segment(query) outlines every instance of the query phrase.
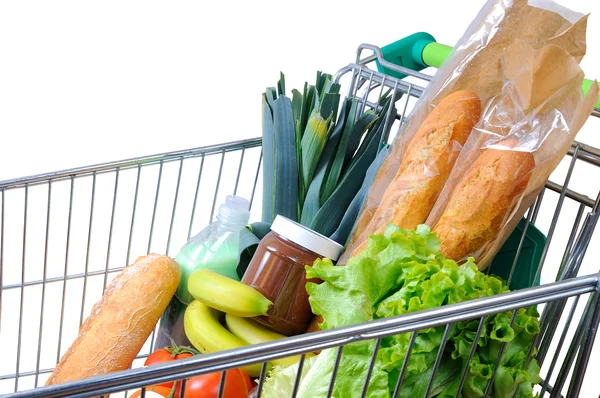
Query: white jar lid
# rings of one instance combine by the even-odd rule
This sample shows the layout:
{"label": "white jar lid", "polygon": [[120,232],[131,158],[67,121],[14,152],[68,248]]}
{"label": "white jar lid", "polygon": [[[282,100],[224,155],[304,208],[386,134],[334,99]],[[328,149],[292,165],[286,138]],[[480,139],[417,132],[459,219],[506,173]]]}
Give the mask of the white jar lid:
{"label": "white jar lid", "polygon": [[283,216],[277,215],[271,226],[272,231],[317,254],[335,261],[337,261],[345,248],[336,242],[318,233]]}

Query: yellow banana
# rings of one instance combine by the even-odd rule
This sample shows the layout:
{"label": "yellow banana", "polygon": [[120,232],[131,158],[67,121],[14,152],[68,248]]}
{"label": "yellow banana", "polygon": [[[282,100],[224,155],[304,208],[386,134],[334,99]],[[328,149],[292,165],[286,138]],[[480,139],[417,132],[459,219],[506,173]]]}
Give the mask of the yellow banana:
{"label": "yellow banana", "polygon": [[[204,354],[242,347],[247,345],[244,341],[231,333],[220,324],[219,319],[220,313],[216,310],[207,306],[199,301],[195,300],[188,305],[184,315],[184,330],[187,337],[195,348]],[[259,377],[262,364],[255,364],[242,367],[251,377]]]}
{"label": "yellow banana", "polygon": [[[281,339],[287,337],[287,336],[272,331],[253,320],[249,318],[242,318],[227,313],[225,316],[227,327],[232,334],[236,336],[249,345],[262,343]],[[273,365],[288,366],[293,364],[299,361],[300,355],[290,357],[282,358],[270,361]],[[307,354],[308,358],[314,354]]]}
{"label": "yellow banana", "polygon": [[192,273],[188,280],[188,291],[195,299],[200,301],[210,307],[226,313],[232,314],[241,317],[252,317],[266,314],[273,303],[265,297],[259,292],[251,287],[208,269],[201,269]]}

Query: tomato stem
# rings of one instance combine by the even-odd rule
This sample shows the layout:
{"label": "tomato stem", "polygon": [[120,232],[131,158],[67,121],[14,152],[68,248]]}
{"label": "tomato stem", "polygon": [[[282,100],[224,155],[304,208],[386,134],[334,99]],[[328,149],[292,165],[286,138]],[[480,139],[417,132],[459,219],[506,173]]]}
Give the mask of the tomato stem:
{"label": "tomato stem", "polygon": [[187,346],[178,346],[171,337],[169,337],[170,343],[171,341],[171,346],[164,347],[164,349],[168,351],[171,355],[171,358],[175,358],[178,355],[184,353],[189,353],[193,355],[198,355],[201,353],[200,352],[191,347]]}
{"label": "tomato stem", "polygon": [[167,398],[173,398],[175,397],[175,393],[179,383],[175,382],[174,383],[169,394]]}

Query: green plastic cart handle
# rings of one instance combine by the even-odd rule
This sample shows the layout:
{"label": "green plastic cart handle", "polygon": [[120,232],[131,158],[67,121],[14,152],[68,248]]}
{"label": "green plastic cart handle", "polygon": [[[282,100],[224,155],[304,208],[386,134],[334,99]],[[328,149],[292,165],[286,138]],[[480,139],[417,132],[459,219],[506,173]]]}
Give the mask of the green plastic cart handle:
{"label": "green plastic cart handle", "polygon": [[[437,43],[434,38],[430,34],[423,32],[419,32],[412,35],[408,36],[382,48],[382,52],[384,59],[397,65],[403,66],[418,71],[428,67],[440,68],[444,61],[449,55],[453,48],[443,44]],[[401,78],[406,77],[400,73],[382,67],[377,63],[378,70],[396,77]],[[594,81],[584,79],[582,86],[583,93],[586,95]],[[595,107],[600,109],[600,95]]]}

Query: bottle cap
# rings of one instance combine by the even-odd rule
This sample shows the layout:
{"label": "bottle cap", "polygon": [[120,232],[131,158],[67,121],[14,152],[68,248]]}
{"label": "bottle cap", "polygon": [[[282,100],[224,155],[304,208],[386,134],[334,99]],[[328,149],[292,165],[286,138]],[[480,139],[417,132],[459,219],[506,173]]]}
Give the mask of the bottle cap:
{"label": "bottle cap", "polygon": [[219,212],[217,217],[220,221],[234,224],[242,227],[248,223],[250,216],[249,205],[249,201],[243,197],[230,195],[227,196],[224,204],[219,207]]}
{"label": "bottle cap", "polygon": [[336,242],[318,233],[283,216],[277,215],[271,226],[272,231],[297,244],[321,256],[329,258],[336,262],[345,248]]}
{"label": "bottle cap", "polygon": [[248,211],[249,209],[249,201],[243,197],[231,195],[226,196],[225,204],[228,208],[235,209],[241,211]]}

